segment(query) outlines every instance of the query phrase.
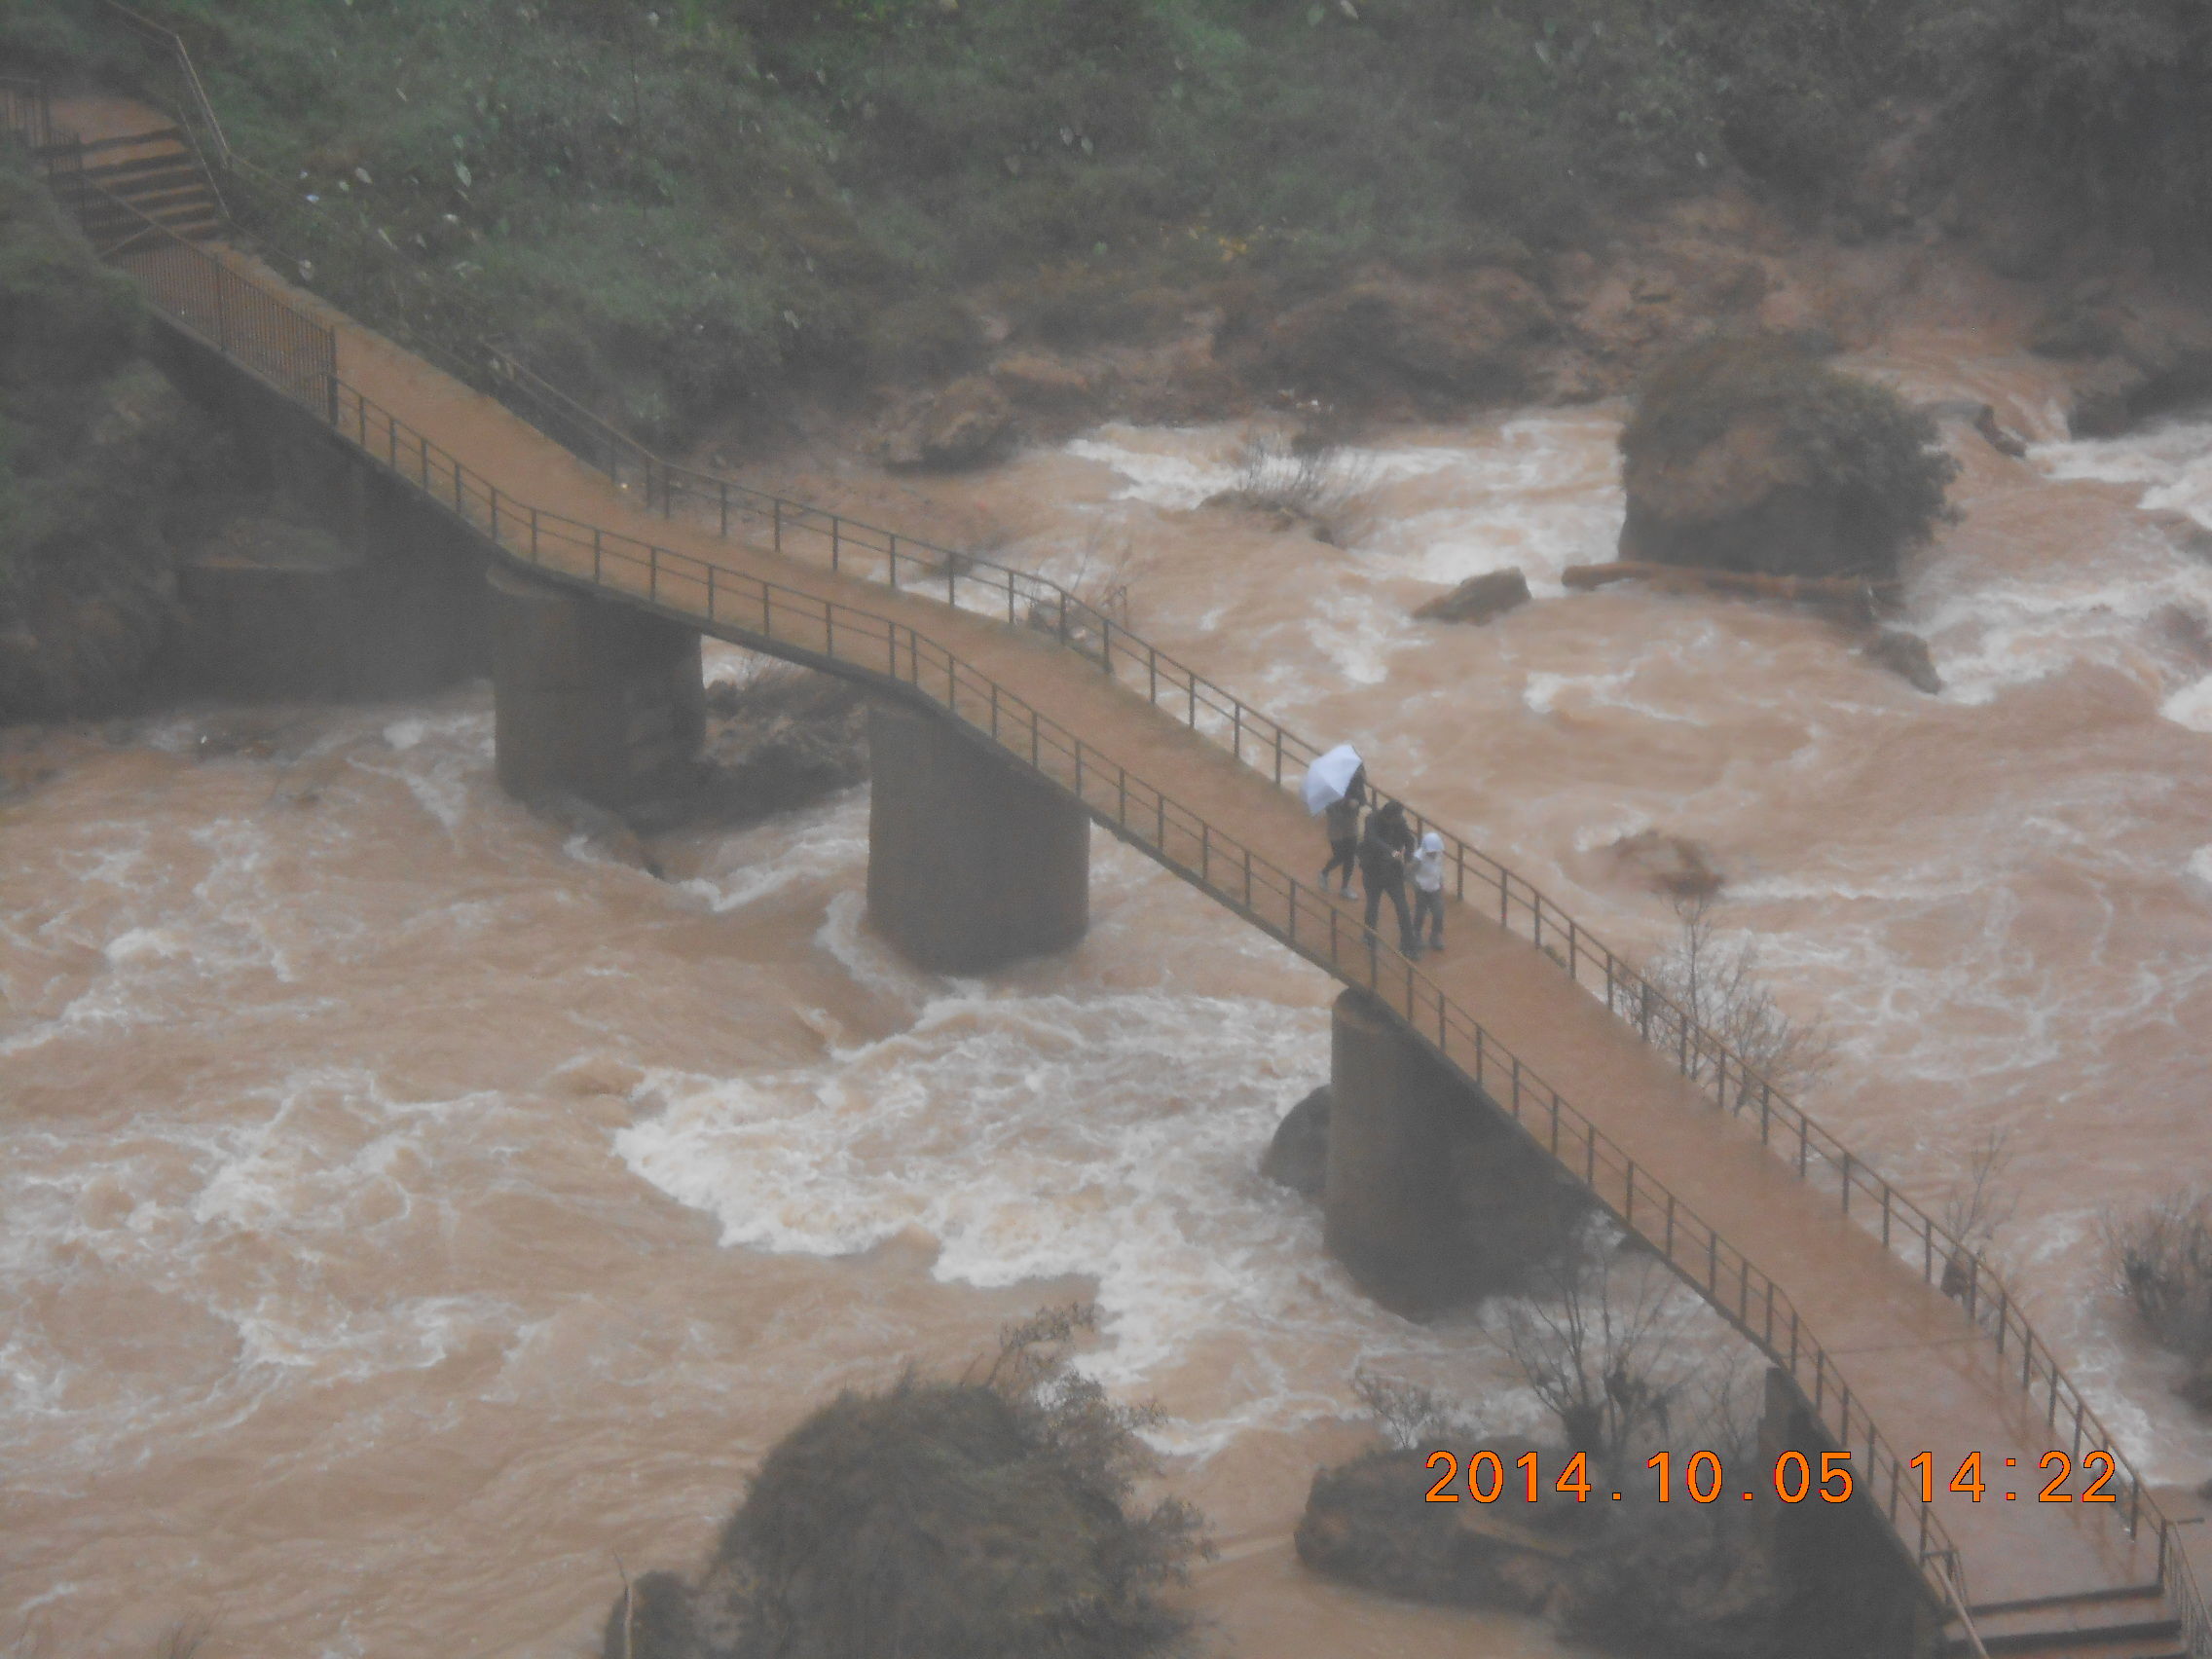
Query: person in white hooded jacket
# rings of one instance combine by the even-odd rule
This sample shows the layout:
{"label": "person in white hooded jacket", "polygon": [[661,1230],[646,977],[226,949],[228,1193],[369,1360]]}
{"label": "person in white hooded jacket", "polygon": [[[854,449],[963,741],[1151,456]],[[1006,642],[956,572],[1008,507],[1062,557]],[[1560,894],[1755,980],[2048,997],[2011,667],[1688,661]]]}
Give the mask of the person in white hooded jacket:
{"label": "person in white hooded jacket", "polygon": [[1418,940],[1421,936],[1424,916],[1427,922],[1427,942],[1430,950],[1441,950],[1443,943],[1443,893],[1445,874],[1445,849],[1441,833],[1432,830],[1424,833],[1411,862],[1414,892],[1412,932]]}

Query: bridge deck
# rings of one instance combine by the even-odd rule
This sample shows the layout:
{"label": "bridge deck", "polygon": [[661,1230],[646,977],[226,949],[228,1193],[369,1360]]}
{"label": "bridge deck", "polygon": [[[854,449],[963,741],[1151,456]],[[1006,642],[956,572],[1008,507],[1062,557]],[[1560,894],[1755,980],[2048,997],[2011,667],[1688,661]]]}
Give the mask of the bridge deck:
{"label": "bridge deck", "polygon": [[[1815,1193],[1544,955],[1467,905],[1452,906],[1447,953],[1423,960],[1422,971],[1714,1229],[1783,1285],[1899,1456],[1934,1453],[1939,1519],[1962,1550],[1971,1597],[1978,1604],[2151,1584],[2158,1578],[2154,1531],[2131,1544],[2110,1512],[2037,1501],[2039,1458],[2065,1436],[2047,1431],[1990,1344],[1957,1309]],[[676,550],[703,563],[892,618],[936,641],[1263,857],[1299,875],[1318,867],[1325,851],[1318,830],[1293,796],[1047,636],[717,536],[706,527],[661,518],[511,413],[306,294],[285,290],[338,332],[340,373],[347,383],[525,504]],[[1980,1451],[1990,1491],[1979,1505],[1941,1489],[1971,1451]],[[741,628],[709,630],[769,650],[786,648]],[[1729,1472],[1729,1497],[1753,1485]],[[257,265],[256,281],[283,286]]]}

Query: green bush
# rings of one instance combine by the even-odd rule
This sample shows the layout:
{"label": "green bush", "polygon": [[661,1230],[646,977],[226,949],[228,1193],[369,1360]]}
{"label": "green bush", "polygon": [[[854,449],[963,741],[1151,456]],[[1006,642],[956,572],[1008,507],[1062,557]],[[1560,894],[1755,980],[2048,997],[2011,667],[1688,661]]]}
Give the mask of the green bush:
{"label": "green bush", "polygon": [[1136,1432],[1153,1414],[1118,1407],[1067,1366],[1066,1339],[1091,1322],[1088,1307],[1049,1311],[1005,1333],[997,1361],[982,1375],[954,1382],[905,1377],[883,1392],[848,1391],[808,1418],[768,1454],[696,1585],[656,1573],[640,1579],[611,1608],[602,1651],[613,1659],[876,1659],[895,1653],[909,1659],[1132,1659],[1178,1650],[1191,1621],[1157,1598],[1201,1548],[1197,1513],[1175,1499],[1132,1509],[1132,1485],[1153,1463]]}
{"label": "green bush", "polygon": [[[795,376],[884,362],[882,312],[959,284],[1015,285],[1075,263],[1141,287],[1193,228],[1249,251],[1251,265],[1296,291],[1377,261],[1439,275],[1512,248],[1554,247],[1740,166],[1786,198],[1821,200],[1879,136],[1877,105],[1899,90],[1951,95],[1993,151],[2029,158],[2096,211],[2181,227],[2212,223],[2212,20],[2167,0],[2078,7],[2024,0],[169,0],[239,150],[279,180],[265,231],[272,245],[313,264],[315,282],[382,326],[460,349],[486,326],[548,339],[609,405],[660,411],[679,433],[732,397],[760,396]],[[136,50],[74,0],[17,0],[0,22],[0,47],[115,78]],[[1146,326],[1147,312],[1084,303],[1067,338]]]}
{"label": "green bush", "polygon": [[2101,0],[2095,5],[2055,4],[2052,0],[1954,0],[1927,6],[1924,37],[1965,132],[1983,154],[2028,171],[2074,208],[2118,228],[2171,243],[2203,244],[2212,217],[2212,9],[2169,0]]}
{"label": "green bush", "polygon": [[[237,148],[273,179],[247,190],[270,246],[309,265],[314,285],[406,338],[467,351],[484,330],[542,339],[610,406],[663,411],[670,431],[801,374],[883,360],[882,312],[961,283],[1019,283],[1084,261],[1091,287],[1158,280],[1163,248],[1195,226],[1313,281],[1367,260],[1446,269],[1505,243],[1558,243],[1608,201],[1641,201],[1698,178],[1697,153],[1718,149],[1699,64],[1633,0],[1465,7],[1455,0],[1370,0],[1364,5],[1202,0],[691,0],[613,8],[588,0],[170,0]],[[10,30],[82,62],[130,49],[86,23],[76,0],[18,0]],[[1038,332],[1074,340],[1149,326],[1154,307],[1118,308],[1049,275]]]}
{"label": "green bush", "polygon": [[1662,478],[1739,430],[1757,429],[1772,438],[1774,479],[1788,518],[1752,527],[1753,535],[1771,540],[1780,529],[1787,543],[1734,554],[1708,526],[1691,538],[1709,551],[1690,561],[1811,575],[1893,575],[1905,549],[1926,541],[1946,518],[1945,493],[1958,465],[1940,447],[1935,422],[1885,387],[1834,371],[1792,342],[1774,336],[1710,340],[1660,364],[1643,386],[1620,440],[1633,522],[1640,512],[1639,477]]}

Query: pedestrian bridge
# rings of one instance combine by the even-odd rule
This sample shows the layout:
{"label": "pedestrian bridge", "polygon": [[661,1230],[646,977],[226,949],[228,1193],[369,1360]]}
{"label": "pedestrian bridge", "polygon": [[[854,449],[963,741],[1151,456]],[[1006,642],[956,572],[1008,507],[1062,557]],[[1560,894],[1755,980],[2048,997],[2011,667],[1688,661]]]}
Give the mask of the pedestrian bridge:
{"label": "pedestrian bridge", "polygon": [[[1767,1355],[1807,1450],[1849,1451],[1856,1512],[1884,1542],[1909,1619],[1899,1649],[2212,1657],[2212,1630],[2172,1525],[2119,1452],[2101,1502],[2036,1502],[2046,1453],[2064,1452],[2074,1467],[2114,1442],[2005,1285],[1921,1207],[1777,1091],[1533,886],[1408,804],[1417,826],[1446,836],[1453,950],[1416,965],[1364,931],[1352,906],[1311,884],[1321,843],[1296,791],[1316,747],[1053,583],[657,461],[494,351],[492,397],[372,332],[219,242],[193,245],[149,225],[115,249],[186,350],[250,379],[264,398],[497,559],[495,625],[502,769],[616,777],[640,748],[638,683],[682,678],[684,642],[706,635],[860,681],[881,696],[895,745],[928,762],[879,767],[870,903],[911,950],[973,963],[977,944],[942,901],[944,802],[901,807],[902,779],[949,769],[1034,830],[1031,866],[994,868],[1001,906],[1032,897],[1036,925],[1000,913],[1017,950],[1067,944],[1081,932],[1088,818],[1357,993],[1339,1009],[1337,1051],[1403,1051],[1364,1077],[1431,1075],[1463,1111],[1500,1114]],[[1423,1151],[1399,1102],[1375,1098],[1344,1112],[1378,1137],[1330,1204],[1331,1240],[1357,1272],[1412,1247],[1390,1212],[1388,1187]],[[1977,1452],[1990,1488],[1980,1502],[1947,1490],[1949,1474]],[[578,738],[596,684],[628,712]]]}

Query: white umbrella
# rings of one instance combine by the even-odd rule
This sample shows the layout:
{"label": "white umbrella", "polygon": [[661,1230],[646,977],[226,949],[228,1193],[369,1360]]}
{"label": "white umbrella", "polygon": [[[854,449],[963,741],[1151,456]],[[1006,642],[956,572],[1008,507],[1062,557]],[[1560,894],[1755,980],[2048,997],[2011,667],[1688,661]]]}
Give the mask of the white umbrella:
{"label": "white umbrella", "polygon": [[1352,780],[1364,762],[1351,745],[1339,745],[1312,761],[1309,767],[1303,783],[1303,797],[1310,815],[1317,815],[1346,795]]}

